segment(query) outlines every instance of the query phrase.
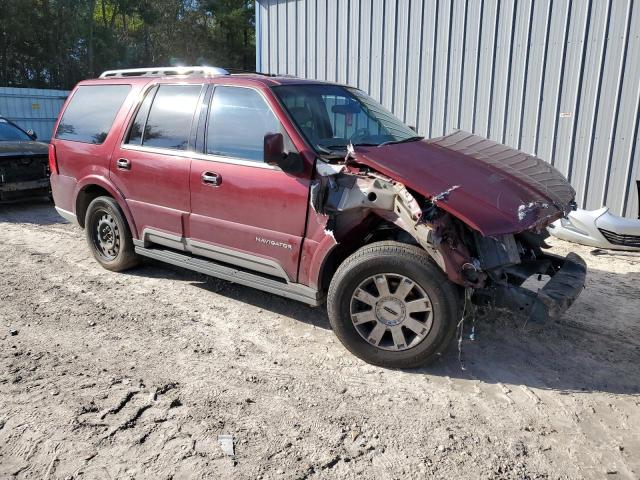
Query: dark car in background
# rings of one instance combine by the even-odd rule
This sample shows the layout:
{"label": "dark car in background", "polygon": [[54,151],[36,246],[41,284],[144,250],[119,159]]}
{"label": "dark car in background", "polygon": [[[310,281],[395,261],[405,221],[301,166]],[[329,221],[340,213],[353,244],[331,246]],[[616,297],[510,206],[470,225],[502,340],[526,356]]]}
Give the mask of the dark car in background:
{"label": "dark car in background", "polygon": [[30,197],[49,196],[50,190],[48,158],[48,145],[42,142],[38,142],[35,133],[31,131],[26,132],[8,119],[0,116],[0,202],[8,201]]}

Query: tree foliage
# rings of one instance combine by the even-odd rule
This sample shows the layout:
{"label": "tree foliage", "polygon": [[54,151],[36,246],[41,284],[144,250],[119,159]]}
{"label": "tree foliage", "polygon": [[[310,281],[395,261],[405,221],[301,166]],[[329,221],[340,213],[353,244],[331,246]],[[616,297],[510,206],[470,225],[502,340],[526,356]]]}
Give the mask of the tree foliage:
{"label": "tree foliage", "polygon": [[254,4],[252,0],[0,0],[0,85],[29,87],[70,88],[81,79],[92,78],[109,69],[181,65],[214,65],[232,69],[253,70],[255,65]]}

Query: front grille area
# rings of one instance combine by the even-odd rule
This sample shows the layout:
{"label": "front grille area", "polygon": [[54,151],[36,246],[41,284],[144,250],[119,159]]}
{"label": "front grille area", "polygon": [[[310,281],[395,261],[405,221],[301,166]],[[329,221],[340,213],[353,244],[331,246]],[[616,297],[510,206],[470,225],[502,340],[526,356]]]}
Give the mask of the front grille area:
{"label": "front grille area", "polygon": [[7,159],[0,159],[0,185],[5,184],[38,180],[48,177],[48,157],[40,155],[31,157],[19,157]]}
{"label": "front grille area", "polygon": [[604,237],[605,237],[607,241],[614,245],[625,246],[629,247],[640,248],[640,236],[632,235],[625,235],[619,234],[600,228],[599,230]]}

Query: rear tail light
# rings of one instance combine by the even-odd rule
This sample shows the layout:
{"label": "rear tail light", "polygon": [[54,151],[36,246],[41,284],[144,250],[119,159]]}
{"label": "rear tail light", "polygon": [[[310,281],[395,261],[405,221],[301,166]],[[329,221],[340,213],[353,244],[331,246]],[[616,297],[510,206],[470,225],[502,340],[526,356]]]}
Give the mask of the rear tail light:
{"label": "rear tail light", "polygon": [[49,167],[51,174],[56,174],[56,176],[59,172],[58,167],[55,147],[53,144],[49,144],[48,157],[49,163]]}

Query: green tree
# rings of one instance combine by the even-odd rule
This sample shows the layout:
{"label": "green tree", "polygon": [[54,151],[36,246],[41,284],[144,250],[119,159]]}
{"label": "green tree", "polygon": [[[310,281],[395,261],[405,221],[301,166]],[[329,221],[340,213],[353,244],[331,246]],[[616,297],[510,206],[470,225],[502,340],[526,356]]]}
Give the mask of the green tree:
{"label": "green tree", "polygon": [[0,85],[33,87],[70,88],[81,79],[95,77],[102,71],[109,69],[184,64],[207,64],[242,70],[253,70],[255,63],[254,2],[249,0],[0,0]]}

